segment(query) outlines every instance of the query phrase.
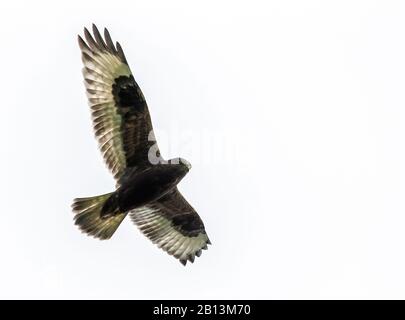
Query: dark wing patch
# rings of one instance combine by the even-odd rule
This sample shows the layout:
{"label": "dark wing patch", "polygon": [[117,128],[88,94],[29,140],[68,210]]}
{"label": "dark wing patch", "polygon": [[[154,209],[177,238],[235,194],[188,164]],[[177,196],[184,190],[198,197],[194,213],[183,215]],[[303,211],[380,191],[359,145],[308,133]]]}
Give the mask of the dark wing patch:
{"label": "dark wing patch", "polygon": [[187,261],[194,262],[195,256],[200,256],[203,249],[207,249],[207,244],[211,244],[205,230],[203,222],[197,213],[176,188],[173,192],[152,203],[140,208],[132,210],[130,214],[131,219],[138,227],[144,235],[145,235],[154,243],[169,254],[180,260],[181,263],[185,265]]}
{"label": "dark wing patch", "polygon": [[95,25],[93,25],[94,38],[87,29],[84,29],[85,41],[79,36],[79,45],[82,52],[82,58],[84,66],[83,72],[88,99],[91,110],[95,134],[105,161],[115,178],[119,180],[127,167],[139,165],[147,162],[149,149],[153,146],[154,155],[160,159],[160,153],[155,141],[149,139],[154,136],[150,116],[145,99],[131,72],[122,49],[118,42],[115,46],[107,29],[104,30],[104,40]]}
{"label": "dark wing patch", "polygon": [[[113,94],[116,105],[121,109],[127,108],[134,113],[144,113],[146,106],[146,102],[144,97],[142,93],[136,83],[132,75],[128,77],[126,76],[121,76],[115,79],[114,83],[112,87]],[[129,112],[127,111],[122,113],[125,114]]]}

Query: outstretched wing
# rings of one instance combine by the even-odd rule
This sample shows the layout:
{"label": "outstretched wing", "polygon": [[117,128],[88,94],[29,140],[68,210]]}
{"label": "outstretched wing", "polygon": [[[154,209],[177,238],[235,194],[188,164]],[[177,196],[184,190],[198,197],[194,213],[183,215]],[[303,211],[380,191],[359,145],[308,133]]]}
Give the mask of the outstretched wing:
{"label": "outstretched wing", "polygon": [[194,262],[195,256],[200,256],[203,249],[207,249],[207,244],[211,244],[205,231],[203,222],[197,213],[176,188],[174,191],[154,202],[140,208],[130,211],[130,216],[133,222],[136,224],[143,234],[169,254],[180,260],[182,264],[186,265],[187,260]]}
{"label": "outstretched wing", "polygon": [[93,23],[93,29],[94,39],[86,27],[84,31],[85,41],[79,36],[79,44],[82,54],[82,60],[84,65],[83,72],[88,99],[91,110],[95,134],[105,161],[114,176],[118,181],[127,167],[137,166],[148,161],[148,153],[150,149],[156,157],[160,159],[160,153],[154,138],[152,125],[147,105],[144,97],[131,72],[122,49],[118,42],[114,45],[108,30],[104,28],[104,40]]}

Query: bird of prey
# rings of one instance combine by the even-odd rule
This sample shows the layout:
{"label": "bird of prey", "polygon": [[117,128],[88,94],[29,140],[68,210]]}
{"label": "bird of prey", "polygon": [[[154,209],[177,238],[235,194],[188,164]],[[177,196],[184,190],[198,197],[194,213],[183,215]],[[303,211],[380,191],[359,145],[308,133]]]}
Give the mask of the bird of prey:
{"label": "bird of prey", "polygon": [[111,237],[128,214],[143,234],[159,247],[179,260],[184,266],[188,261],[194,262],[195,256],[200,256],[202,251],[210,242],[201,219],[197,213],[179,192],[177,185],[192,167],[185,159],[177,158],[166,161],[161,157],[159,149],[155,140],[150,116],[144,96],[134,78],[122,49],[117,41],[115,46],[108,31],[104,28],[104,39],[93,23],[93,35],[84,27],[84,39],[79,35],[78,40],[82,56],[84,81],[91,112],[93,125],[99,148],[108,167],[116,180],[116,191],[107,194],[91,197],[74,199],[72,206],[75,224],[85,233],[103,240]]}

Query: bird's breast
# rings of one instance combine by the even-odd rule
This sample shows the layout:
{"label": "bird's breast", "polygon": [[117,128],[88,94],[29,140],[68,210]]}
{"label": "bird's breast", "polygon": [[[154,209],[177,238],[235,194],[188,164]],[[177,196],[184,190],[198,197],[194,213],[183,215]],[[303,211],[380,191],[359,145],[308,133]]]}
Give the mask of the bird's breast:
{"label": "bird's breast", "polygon": [[168,171],[156,170],[150,170],[149,172],[136,174],[125,182],[117,191],[118,193],[118,201],[121,212],[125,212],[147,204],[158,199],[169,192],[177,185],[179,178],[177,174],[169,170]]}

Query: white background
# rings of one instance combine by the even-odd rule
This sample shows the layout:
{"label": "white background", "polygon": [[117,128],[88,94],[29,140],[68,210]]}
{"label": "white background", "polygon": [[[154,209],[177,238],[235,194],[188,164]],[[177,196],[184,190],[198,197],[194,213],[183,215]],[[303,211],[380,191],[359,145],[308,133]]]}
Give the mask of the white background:
{"label": "white background", "polygon": [[[2,147],[0,174],[1,209],[0,256],[0,298],[129,298],[133,299],[232,298],[405,298],[405,3],[400,1],[140,1],[4,1],[0,4],[1,118],[0,132]],[[70,205],[73,198],[100,194],[114,190],[114,182],[103,163],[93,136],[81,73],[82,66],[76,36],[92,23],[109,28],[113,38],[122,44],[133,72],[147,99],[161,150],[166,158],[182,156],[194,165],[179,187],[202,217],[213,244],[194,264],[185,267],[149,242],[129,221],[125,221],[110,241],[99,241],[81,234],[73,224]]]}

